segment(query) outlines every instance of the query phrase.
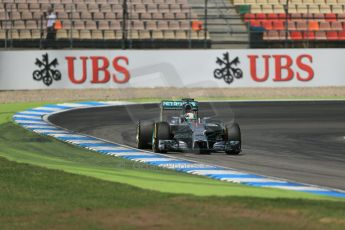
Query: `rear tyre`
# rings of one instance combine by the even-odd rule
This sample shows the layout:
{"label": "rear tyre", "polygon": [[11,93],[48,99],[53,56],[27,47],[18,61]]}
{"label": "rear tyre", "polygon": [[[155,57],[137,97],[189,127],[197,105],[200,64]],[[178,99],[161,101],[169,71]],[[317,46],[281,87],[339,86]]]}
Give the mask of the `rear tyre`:
{"label": "rear tyre", "polygon": [[159,123],[155,123],[154,126],[152,136],[152,151],[156,153],[165,153],[168,151],[163,151],[158,149],[159,140],[169,140],[171,139],[170,126],[167,122],[157,122]]}
{"label": "rear tyre", "polygon": [[228,141],[240,141],[239,148],[238,148],[234,150],[228,151],[226,151],[226,154],[230,154],[235,155],[239,154],[241,151],[241,133],[240,128],[238,123],[234,123],[228,131]]}
{"label": "rear tyre", "polygon": [[137,148],[140,149],[147,149],[151,148],[151,143],[153,126],[153,122],[141,122],[139,121],[137,126],[136,137]]}

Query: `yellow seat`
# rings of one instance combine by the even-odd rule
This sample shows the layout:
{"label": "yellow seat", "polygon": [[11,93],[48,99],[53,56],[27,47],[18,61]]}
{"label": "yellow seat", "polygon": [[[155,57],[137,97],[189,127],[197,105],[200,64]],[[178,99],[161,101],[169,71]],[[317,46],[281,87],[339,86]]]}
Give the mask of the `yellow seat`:
{"label": "yellow seat", "polygon": [[273,10],[275,14],[284,13],[285,13],[285,9],[284,9],[283,5],[273,5]]}
{"label": "yellow seat", "polygon": [[262,6],[262,13],[267,13],[265,14],[273,13],[272,5],[266,5],[268,4]]}
{"label": "yellow seat", "polygon": [[312,14],[320,13],[319,6],[317,5],[310,5],[308,11],[308,13],[314,13]]}
{"label": "yellow seat", "polygon": [[297,5],[297,13],[306,13],[304,14],[309,13],[308,8],[307,10],[307,5],[299,4],[301,5]]}
{"label": "yellow seat", "polygon": [[323,4],[325,5],[320,5],[320,13],[326,14],[327,13],[331,13],[331,9],[329,5],[327,5]]}
{"label": "yellow seat", "polygon": [[252,5],[251,8],[251,13],[262,13],[262,10],[260,5]]}
{"label": "yellow seat", "polygon": [[339,14],[345,13],[344,12],[344,10],[342,5],[333,5],[332,9],[332,13]]}

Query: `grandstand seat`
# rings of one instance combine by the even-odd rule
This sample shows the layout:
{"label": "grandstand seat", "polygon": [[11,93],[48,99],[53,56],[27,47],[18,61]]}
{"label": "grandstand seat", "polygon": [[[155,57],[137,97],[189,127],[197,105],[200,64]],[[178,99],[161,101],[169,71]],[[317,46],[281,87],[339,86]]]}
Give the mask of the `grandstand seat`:
{"label": "grandstand seat", "polygon": [[177,31],[175,32],[176,36],[176,39],[178,39],[182,40],[187,39],[187,36],[185,31]]}
{"label": "grandstand seat", "polygon": [[113,21],[110,21],[109,25],[109,29],[117,30],[121,30],[121,26],[120,22],[116,20],[111,20]]}
{"label": "grandstand seat", "polygon": [[[35,30],[31,30],[31,33],[32,39],[41,39],[41,30],[37,29],[33,29]],[[42,38],[45,38],[45,36],[42,32]]]}
{"label": "grandstand seat", "polygon": [[288,30],[293,31],[291,30],[296,30],[296,26],[295,21],[288,21],[288,25],[287,23],[288,27]]}
{"label": "grandstand seat", "polygon": [[344,10],[342,5],[333,5],[332,8],[332,13],[335,14],[339,14],[344,13]]}
{"label": "grandstand seat", "polygon": [[[282,20],[286,20],[287,14],[283,13],[278,13],[277,16],[278,14],[278,19]],[[289,14],[288,17],[289,19]]]}
{"label": "grandstand seat", "polygon": [[188,19],[187,15],[185,14],[187,13],[178,12],[175,14],[175,18],[178,20]]}
{"label": "grandstand seat", "polygon": [[32,18],[32,13],[28,11],[24,11],[26,12],[22,12],[22,14],[21,19],[26,20],[31,20]]}
{"label": "grandstand seat", "polygon": [[68,39],[69,38],[68,35],[67,30],[63,29],[59,30],[58,29],[56,37],[58,40],[63,39]]}
{"label": "grandstand seat", "polygon": [[329,5],[322,4],[321,6],[320,4],[320,13],[328,14],[331,13],[331,10]]}
{"label": "grandstand seat", "polygon": [[94,12],[93,15],[93,20],[97,20],[104,19],[104,13],[102,12]]}
{"label": "grandstand seat", "polygon": [[326,4],[329,5],[337,5],[338,3],[338,1],[336,0],[325,0]]}
{"label": "grandstand seat", "polygon": [[157,20],[162,20],[163,18],[163,14],[159,12],[154,13],[152,15],[152,19]]}
{"label": "grandstand seat", "polygon": [[76,29],[81,30],[85,29],[85,25],[84,21],[74,21],[74,23],[73,27]]}
{"label": "grandstand seat", "polygon": [[319,29],[323,31],[327,31],[331,30],[330,23],[326,21],[321,21],[320,24],[319,28],[321,28]]}
{"label": "grandstand seat", "polygon": [[116,14],[112,12],[105,12],[104,17],[106,19],[115,19],[116,18]]}
{"label": "grandstand seat", "polygon": [[[137,31],[132,31],[134,30],[130,31],[129,30],[128,37],[130,40],[138,40],[139,38],[139,32]],[[116,39],[121,39],[117,34]]]}
{"label": "grandstand seat", "polygon": [[297,5],[297,13],[304,14],[305,13],[309,13],[307,6],[307,5],[306,5],[301,4]]}
{"label": "grandstand seat", "polygon": [[339,41],[340,40],[345,40],[345,31],[340,31],[338,34]]}
{"label": "grandstand seat", "polygon": [[[138,16],[138,18],[136,18],[136,19],[140,20],[138,19],[142,20],[151,20],[152,18],[152,13],[146,13],[148,12],[144,13],[137,14]],[[132,19],[133,19],[135,18],[129,17]]]}
{"label": "grandstand seat", "polygon": [[315,39],[318,40],[327,40],[326,33],[323,31],[316,31],[315,34]]}
{"label": "grandstand seat", "polygon": [[248,13],[244,15],[244,21],[246,22],[257,19],[255,18],[255,14],[249,13]]}
{"label": "grandstand seat", "polygon": [[169,20],[174,20],[175,18],[175,14],[171,12],[167,12],[162,15],[164,15],[164,19]]}
{"label": "grandstand seat", "polygon": [[57,18],[61,20],[62,19],[68,19],[68,13],[66,12],[58,12],[57,14]]}
{"label": "grandstand seat", "polygon": [[168,25],[169,26],[169,30],[179,30],[180,28],[180,23],[177,21],[170,21]]}
{"label": "grandstand seat", "polygon": [[267,3],[268,5],[267,0],[256,0],[256,4],[261,5],[267,5]]}
{"label": "grandstand seat", "polygon": [[183,21],[181,21],[180,24],[180,28],[183,30],[190,30],[191,29],[191,25],[189,21],[185,20]]}
{"label": "grandstand seat", "polygon": [[88,4],[88,11],[92,13],[95,12],[99,12],[100,8],[99,10],[99,5],[94,3],[90,3],[92,4]]}
{"label": "grandstand seat", "polygon": [[94,21],[86,21],[85,26],[86,29],[91,30],[96,30],[97,28],[96,22]]}
{"label": "grandstand seat", "polygon": [[270,13],[266,15],[266,18],[270,20],[278,20],[278,15],[274,13]]}
{"label": "grandstand seat", "polygon": [[268,20],[266,20],[262,22],[262,26],[267,30],[272,30],[273,26],[272,28],[272,21]]}
{"label": "grandstand seat", "polygon": [[101,4],[101,8],[100,11],[105,13],[109,12],[113,12],[112,11],[111,5],[107,4]]}
{"label": "grandstand seat", "polygon": [[262,5],[262,12],[266,14],[273,13],[274,12],[272,6],[273,5],[269,5],[265,4],[266,5]]}
{"label": "grandstand seat", "polygon": [[104,32],[104,39],[107,40],[115,40],[115,32],[112,30],[107,30],[105,31]]}
{"label": "grandstand seat", "polygon": [[296,22],[297,26],[296,24],[296,29],[300,31],[306,31],[308,30],[308,26],[307,21],[298,21]]}
{"label": "grandstand seat", "polygon": [[91,34],[90,30],[80,30],[80,32],[79,39],[86,40],[91,40]]}
{"label": "grandstand seat", "polygon": [[325,19],[325,15],[320,13],[314,13],[316,14],[312,14],[314,15],[314,19],[319,20],[321,21]]}
{"label": "grandstand seat", "polygon": [[274,30],[270,30],[272,31],[265,31],[264,33],[264,37],[263,35],[264,40],[278,40],[280,39],[279,32]]}
{"label": "grandstand seat", "polygon": [[181,6],[178,4],[174,4],[170,6],[170,12],[177,13],[178,12],[182,12]]}
{"label": "grandstand seat", "polygon": [[308,13],[316,14],[320,13],[320,10],[318,5],[309,5]]}
{"label": "grandstand seat", "polygon": [[170,12],[169,5],[164,4],[160,4],[159,7],[159,12],[164,13]]}
{"label": "grandstand seat", "polygon": [[309,21],[309,30],[312,31],[318,31],[319,29],[319,25],[318,21]]}
{"label": "grandstand seat", "polygon": [[272,29],[275,30],[285,30],[285,22],[280,20],[274,20],[272,24]]}
{"label": "grandstand seat", "polygon": [[335,31],[328,31],[326,32],[327,40],[339,40],[338,33]]}
{"label": "grandstand seat", "polygon": [[303,39],[302,34],[300,31],[291,31],[290,34],[291,39],[294,40],[302,40]]}
{"label": "grandstand seat", "polygon": [[293,13],[291,14],[290,15],[291,19],[295,21],[302,20],[306,20],[303,18],[303,14],[301,13]]}
{"label": "grandstand seat", "polygon": [[342,25],[342,23],[338,21],[334,21],[336,22],[331,22],[331,29],[335,31],[339,31],[343,30]]}
{"label": "grandstand seat", "polygon": [[289,38],[289,33],[288,33],[285,31],[279,31],[279,36],[280,40],[288,40]]}
{"label": "grandstand seat", "polygon": [[341,22],[344,22],[345,20],[345,13],[341,13],[343,14],[338,14],[337,16],[337,20]]}
{"label": "grandstand seat", "polygon": [[164,37],[163,36],[163,32],[161,31],[153,31],[152,34],[152,38],[155,39],[163,39]]}
{"label": "grandstand seat", "polygon": [[83,20],[92,19],[92,14],[90,12],[86,11],[82,11],[80,14],[80,18]]}
{"label": "grandstand seat", "polygon": [[26,29],[31,29],[29,30],[34,29],[38,29],[38,25],[37,25],[36,21],[30,20],[31,21],[27,21],[26,24]]}
{"label": "grandstand seat", "polygon": [[14,28],[17,29],[25,29],[26,27],[24,21],[20,20],[16,20],[15,22],[14,20]]}
{"label": "grandstand seat", "polygon": [[325,16],[325,20],[328,21],[336,21],[337,19],[337,18],[336,14],[332,13],[326,13]]}
{"label": "grandstand seat", "polygon": [[16,40],[19,39],[19,34],[18,30],[11,30],[9,34],[10,34],[9,38]]}
{"label": "grandstand seat", "polygon": [[19,35],[20,39],[25,40],[31,39],[31,34],[30,30],[20,30],[20,31]]}
{"label": "grandstand seat", "polygon": [[158,20],[157,25],[158,30],[168,30],[168,25],[167,21],[159,21]]}
{"label": "grandstand seat", "polygon": [[151,36],[149,31],[139,31],[139,39],[145,39],[143,40],[151,39]]}
{"label": "grandstand seat", "polygon": [[259,5],[252,5],[251,8],[250,12],[253,13],[257,13],[255,14],[260,13],[262,12],[261,6]]}
{"label": "grandstand seat", "polygon": [[6,39],[6,31],[2,29],[0,29],[0,39],[2,40]]}
{"label": "grandstand seat", "polygon": [[315,40],[315,33],[312,31],[306,31],[304,32],[303,33],[303,39],[308,40]]}
{"label": "grandstand seat", "polygon": [[150,21],[152,20],[148,21],[147,21],[145,25],[146,30],[157,30],[157,26],[156,21]]}
{"label": "grandstand seat", "polygon": [[281,14],[281,13],[285,14],[285,10],[283,6],[284,5],[273,5],[273,12],[277,14]]}
{"label": "grandstand seat", "polygon": [[253,21],[250,21],[250,26],[255,27],[261,27],[261,25],[260,21],[255,20],[251,20]]}
{"label": "grandstand seat", "polygon": [[266,20],[266,14],[262,13],[257,13],[255,17],[257,20]]}

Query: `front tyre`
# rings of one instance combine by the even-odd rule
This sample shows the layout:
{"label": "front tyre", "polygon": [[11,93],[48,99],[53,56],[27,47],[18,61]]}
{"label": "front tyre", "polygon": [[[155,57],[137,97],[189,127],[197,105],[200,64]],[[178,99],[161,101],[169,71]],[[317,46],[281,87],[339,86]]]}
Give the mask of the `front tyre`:
{"label": "front tyre", "polygon": [[226,150],[226,154],[230,154],[235,155],[239,154],[241,151],[241,133],[240,128],[238,123],[234,123],[228,130],[228,141],[237,141],[240,143],[236,146],[237,147],[231,150],[227,151]]}
{"label": "front tyre", "polygon": [[170,125],[166,122],[159,122],[154,124],[154,127],[152,135],[152,151],[156,153],[165,153],[168,151],[164,150],[160,150],[158,144],[159,146],[159,140],[170,140],[171,138],[170,129]]}
{"label": "front tyre", "polygon": [[151,142],[153,126],[153,122],[140,122],[139,120],[137,127],[136,136],[136,140],[137,148],[140,149],[147,149],[151,148]]}

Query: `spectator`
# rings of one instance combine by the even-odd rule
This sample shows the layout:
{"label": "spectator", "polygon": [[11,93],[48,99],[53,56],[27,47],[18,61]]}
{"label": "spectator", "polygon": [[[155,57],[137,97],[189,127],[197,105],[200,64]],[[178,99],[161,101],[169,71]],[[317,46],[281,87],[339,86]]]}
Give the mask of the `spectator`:
{"label": "spectator", "polygon": [[55,12],[54,14],[53,9],[54,8],[50,7],[48,9],[48,16],[46,17],[47,21],[47,30],[46,43],[46,47],[48,46],[52,46],[52,45],[56,38],[56,31],[55,27],[56,17],[57,19]]}

